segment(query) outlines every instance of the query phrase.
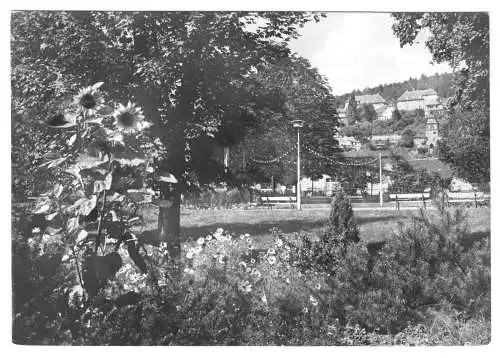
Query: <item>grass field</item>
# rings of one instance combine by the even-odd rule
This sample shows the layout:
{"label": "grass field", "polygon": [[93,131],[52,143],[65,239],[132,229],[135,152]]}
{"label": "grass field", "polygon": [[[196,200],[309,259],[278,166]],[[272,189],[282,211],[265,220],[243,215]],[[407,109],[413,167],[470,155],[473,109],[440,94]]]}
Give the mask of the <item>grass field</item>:
{"label": "grass field", "polygon": [[[274,226],[286,233],[290,233],[303,231],[313,234],[318,232],[323,226],[329,215],[329,208],[322,208],[299,211],[288,209],[271,210],[267,209],[245,210],[184,210],[181,214],[181,234],[184,240],[188,241],[213,232],[220,227],[237,235],[248,233],[264,246],[266,242],[272,241],[270,231]],[[411,217],[418,214],[417,210],[375,210],[371,211],[355,211],[355,216],[360,232],[362,240],[366,242],[380,241],[389,239],[399,230],[400,226],[410,222]],[[472,208],[467,210],[471,232],[476,238],[490,235],[490,208]],[[155,230],[157,226],[157,213],[154,209],[145,214],[145,230]]]}

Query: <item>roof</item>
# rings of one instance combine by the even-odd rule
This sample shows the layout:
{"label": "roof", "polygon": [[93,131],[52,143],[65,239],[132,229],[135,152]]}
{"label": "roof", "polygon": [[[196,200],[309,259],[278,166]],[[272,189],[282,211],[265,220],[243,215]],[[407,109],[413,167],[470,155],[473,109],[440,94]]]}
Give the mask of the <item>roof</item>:
{"label": "roof", "polygon": [[437,95],[436,91],[432,89],[427,89],[425,90],[406,91],[399,97],[398,101],[408,101],[419,100],[423,99],[424,96]]}
{"label": "roof", "polygon": [[360,104],[369,104],[382,103],[386,103],[386,101],[381,95],[377,93],[378,94],[360,95],[356,95],[355,98]]}

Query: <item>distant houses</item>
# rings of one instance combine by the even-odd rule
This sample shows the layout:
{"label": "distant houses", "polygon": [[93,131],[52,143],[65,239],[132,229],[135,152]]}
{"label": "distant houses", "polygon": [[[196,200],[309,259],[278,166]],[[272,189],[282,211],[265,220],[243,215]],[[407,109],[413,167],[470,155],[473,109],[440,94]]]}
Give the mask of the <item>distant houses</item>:
{"label": "distant houses", "polygon": [[[388,120],[392,117],[392,113],[396,108],[401,111],[411,111],[421,109],[424,111],[426,117],[435,117],[443,113],[444,106],[437,93],[434,89],[426,89],[424,90],[419,90],[405,91],[397,100],[395,104],[391,104],[380,95],[379,93],[366,95],[356,95],[355,99],[358,106],[372,104],[377,114],[377,119]],[[345,122],[349,101],[346,101],[343,107],[336,109],[342,122]]]}
{"label": "distant houses", "polygon": [[[365,105],[373,105],[377,115],[377,119],[386,121],[391,119],[395,110],[406,111],[423,110],[426,118],[427,119],[425,133],[415,136],[414,141],[416,147],[427,147],[431,155],[434,150],[439,139],[440,139],[437,118],[444,112],[444,106],[436,91],[432,89],[427,89],[423,90],[407,90],[399,97],[395,103],[390,103],[382,97],[379,93],[364,95],[356,95],[355,100],[358,107]],[[371,137],[371,143],[377,147],[392,146],[396,145],[401,140],[401,136],[396,134],[391,134],[387,135],[375,135]],[[348,137],[336,136],[339,146],[347,150],[353,150],[358,151],[361,147],[360,141],[352,137]],[[348,125],[347,118],[347,112],[349,104],[349,99],[343,107],[337,109],[340,121]]]}
{"label": "distant houses", "polygon": [[377,93],[378,94],[362,95],[356,95],[355,98],[356,102],[358,106],[366,104],[368,105],[369,104],[373,105],[374,109],[377,111],[381,109],[384,109],[388,104],[386,100],[379,94]]}

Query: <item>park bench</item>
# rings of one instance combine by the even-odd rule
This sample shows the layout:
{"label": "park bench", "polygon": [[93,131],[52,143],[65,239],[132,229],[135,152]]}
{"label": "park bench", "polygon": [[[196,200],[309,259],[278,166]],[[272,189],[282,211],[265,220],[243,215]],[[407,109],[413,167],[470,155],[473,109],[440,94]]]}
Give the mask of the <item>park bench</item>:
{"label": "park bench", "polygon": [[397,211],[398,210],[400,210],[400,203],[403,202],[422,202],[424,209],[426,209],[426,203],[430,198],[430,193],[403,193],[399,194],[389,194],[389,199],[393,201],[395,201]]}
{"label": "park bench", "polygon": [[363,197],[362,195],[348,195],[349,200],[352,202],[362,202],[364,198]]}
{"label": "park bench", "polygon": [[482,205],[487,205],[490,201],[490,194],[482,192],[447,192],[447,201],[448,205],[456,205],[465,204],[465,205],[474,203],[475,207]]}
{"label": "park bench", "polygon": [[259,205],[263,206],[267,206],[271,208],[271,210],[273,206],[282,205],[289,205],[293,208],[296,202],[296,197],[294,196],[261,196],[259,201]]}

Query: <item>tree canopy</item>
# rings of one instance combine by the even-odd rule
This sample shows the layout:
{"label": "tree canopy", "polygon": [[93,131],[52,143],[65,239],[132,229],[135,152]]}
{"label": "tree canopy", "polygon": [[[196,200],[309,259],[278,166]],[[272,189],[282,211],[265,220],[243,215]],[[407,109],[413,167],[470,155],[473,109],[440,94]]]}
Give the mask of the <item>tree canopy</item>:
{"label": "tree canopy", "polygon": [[293,12],[258,13],[252,12],[36,12],[13,12],[12,19],[12,78],[13,110],[31,121],[42,121],[57,114],[63,104],[72,100],[66,95],[92,83],[103,82],[102,91],[118,101],[124,101],[130,98],[141,106],[147,119],[153,123],[151,131],[162,143],[168,155],[157,165],[179,179],[178,186],[162,188],[162,196],[175,202],[171,209],[160,210],[159,235],[162,240],[177,240],[179,232],[180,193],[191,184],[199,184],[220,174],[223,168],[204,159],[220,145],[232,144],[243,138],[235,128],[250,126],[259,120],[260,112],[273,106],[273,97],[262,91],[252,74],[263,64],[276,63],[290,55],[286,42],[298,36],[298,28],[311,19],[319,22],[319,15],[313,13]]}
{"label": "tree canopy", "polygon": [[432,55],[434,61],[438,63],[447,62],[457,73],[454,96],[449,103],[451,109],[447,125],[442,128],[442,139],[439,150],[444,160],[451,164],[455,170],[461,177],[476,182],[490,182],[489,98],[489,15],[485,13],[396,13],[392,15],[395,20],[393,31],[400,40],[401,46],[412,44],[420,32],[426,30],[429,34],[426,45]]}

